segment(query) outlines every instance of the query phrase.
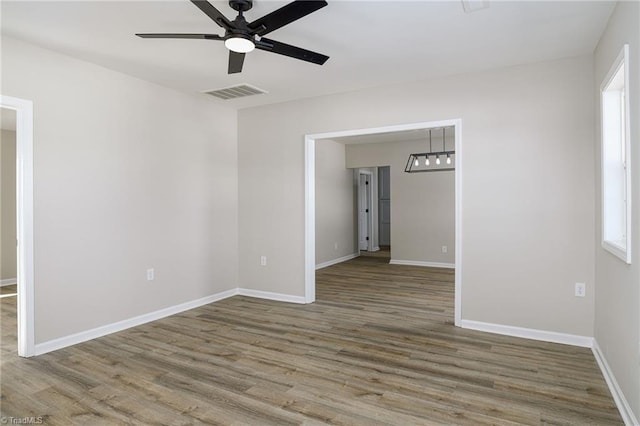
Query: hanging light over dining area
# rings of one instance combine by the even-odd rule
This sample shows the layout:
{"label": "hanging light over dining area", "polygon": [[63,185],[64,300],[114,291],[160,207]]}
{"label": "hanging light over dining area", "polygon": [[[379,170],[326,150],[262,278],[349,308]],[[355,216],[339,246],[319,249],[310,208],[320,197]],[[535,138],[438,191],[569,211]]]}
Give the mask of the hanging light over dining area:
{"label": "hanging light over dining area", "polygon": [[[440,129],[427,129],[427,134],[429,150],[424,152],[414,153],[410,153],[405,168],[405,172],[409,173],[424,172],[447,171],[455,170],[455,138],[453,136],[454,127],[444,127]],[[435,142],[435,152],[434,149],[434,135],[440,139]],[[447,142],[447,132],[451,139]]]}

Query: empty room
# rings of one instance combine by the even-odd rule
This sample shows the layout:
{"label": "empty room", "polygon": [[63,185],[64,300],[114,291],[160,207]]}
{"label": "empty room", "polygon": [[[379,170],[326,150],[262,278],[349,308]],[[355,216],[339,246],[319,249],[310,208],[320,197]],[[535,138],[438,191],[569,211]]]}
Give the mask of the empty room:
{"label": "empty room", "polygon": [[282,1],[278,0],[60,1],[0,1],[0,89],[1,141],[0,420],[6,424],[236,424],[240,425],[329,424],[487,424],[640,425],[640,36],[640,1]]}

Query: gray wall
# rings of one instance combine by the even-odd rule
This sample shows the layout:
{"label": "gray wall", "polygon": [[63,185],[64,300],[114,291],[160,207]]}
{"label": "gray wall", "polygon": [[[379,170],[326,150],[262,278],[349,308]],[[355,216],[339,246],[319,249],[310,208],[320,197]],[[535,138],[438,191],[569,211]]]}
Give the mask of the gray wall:
{"label": "gray wall", "polygon": [[[595,98],[599,100],[595,107],[596,120],[595,169],[596,214],[595,229],[596,252],[595,267],[596,280],[595,327],[595,337],[609,364],[637,419],[640,419],[640,207],[640,134],[640,41],[640,2],[619,2],[616,7],[595,52]],[[602,237],[600,154],[600,110],[599,105],[600,85],[625,43],[630,44],[630,81],[631,153],[630,151],[632,202],[632,248],[632,264],[628,265],[602,248],[600,244]]]}
{"label": "gray wall", "polygon": [[325,140],[316,144],[316,265],[338,259],[358,252],[355,242],[357,237],[354,176],[353,171],[345,168],[345,145],[329,140]]}
{"label": "gray wall", "polygon": [[16,132],[2,129],[0,136],[0,175],[1,183],[0,228],[0,279],[5,280],[13,280],[17,278],[16,223]]}
{"label": "gray wall", "polygon": [[[346,147],[347,167],[381,166],[390,165],[391,175],[391,260],[403,261],[455,264],[455,175],[453,171],[405,174],[404,170],[409,153],[428,151],[424,141],[413,141],[350,145]],[[448,248],[447,254],[443,254],[441,248],[445,244]]]}
{"label": "gray wall", "polygon": [[[593,334],[594,237],[593,64],[591,55],[408,84],[389,86],[242,110],[239,114],[239,245],[240,285],[248,288],[300,296],[304,295],[304,134],[310,134],[457,118],[462,118],[463,167],[462,176],[462,254],[462,318],[472,320],[588,336]],[[575,282],[587,282],[587,298],[575,298],[574,291]],[[270,268],[260,268],[260,254],[271,256]]]}
{"label": "gray wall", "polygon": [[[237,128],[236,113],[202,97],[188,95],[2,36],[2,94],[32,100],[34,107],[35,338],[38,343],[116,322],[237,287]],[[155,267],[155,281],[146,281],[146,268]]]}

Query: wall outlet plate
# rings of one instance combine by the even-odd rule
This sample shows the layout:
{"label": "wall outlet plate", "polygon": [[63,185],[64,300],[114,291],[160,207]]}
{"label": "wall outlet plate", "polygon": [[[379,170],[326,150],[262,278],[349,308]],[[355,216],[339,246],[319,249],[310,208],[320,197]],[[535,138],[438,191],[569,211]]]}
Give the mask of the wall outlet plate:
{"label": "wall outlet plate", "polygon": [[578,297],[585,297],[586,293],[586,287],[585,283],[576,283],[575,286],[575,296]]}

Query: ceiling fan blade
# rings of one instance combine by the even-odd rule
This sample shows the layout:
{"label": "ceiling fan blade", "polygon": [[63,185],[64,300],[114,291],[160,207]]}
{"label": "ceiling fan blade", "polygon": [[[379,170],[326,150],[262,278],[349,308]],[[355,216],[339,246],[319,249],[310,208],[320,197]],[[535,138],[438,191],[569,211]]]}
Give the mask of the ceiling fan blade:
{"label": "ceiling fan blade", "polygon": [[206,0],[191,0],[191,2],[221,27],[227,30],[233,29],[235,27],[233,25],[225,16]]}
{"label": "ceiling fan blade", "polygon": [[240,73],[242,70],[245,57],[245,53],[240,53],[229,51],[228,74]]}
{"label": "ceiling fan blade", "polygon": [[301,60],[321,65],[323,65],[329,58],[328,56],[315,52],[265,38],[261,38],[261,40],[255,42],[256,48],[261,50],[279,54]]}
{"label": "ceiling fan blade", "polygon": [[165,38],[176,39],[196,39],[219,40],[223,40],[224,38],[218,35],[212,34],[192,34],[170,33],[137,33],[136,36],[143,38],[160,38],[167,39]]}
{"label": "ceiling fan blade", "polygon": [[308,0],[298,0],[290,3],[248,24],[253,33],[262,36],[271,32],[303,17],[323,7],[327,6],[327,2],[323,0],[322,1]]}

